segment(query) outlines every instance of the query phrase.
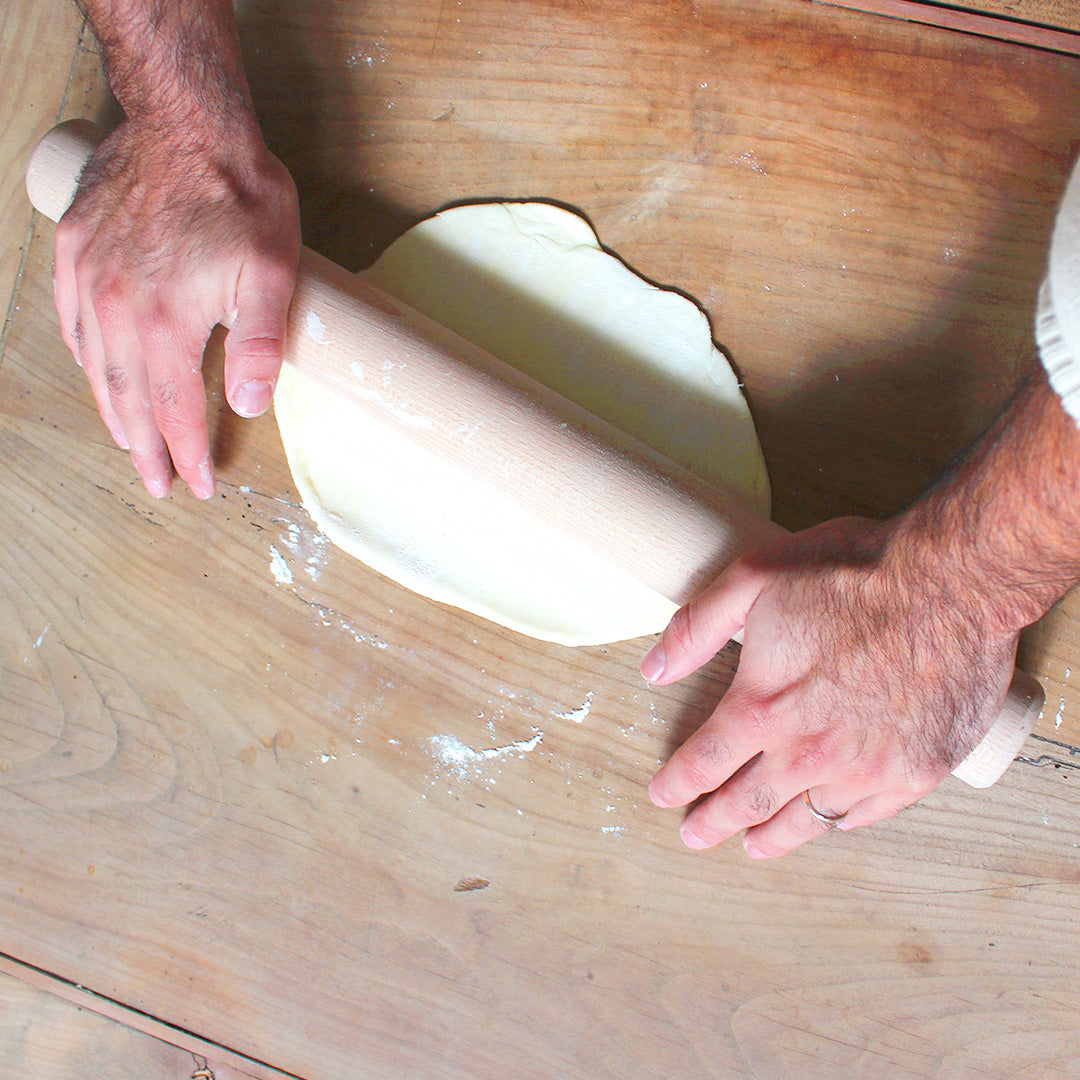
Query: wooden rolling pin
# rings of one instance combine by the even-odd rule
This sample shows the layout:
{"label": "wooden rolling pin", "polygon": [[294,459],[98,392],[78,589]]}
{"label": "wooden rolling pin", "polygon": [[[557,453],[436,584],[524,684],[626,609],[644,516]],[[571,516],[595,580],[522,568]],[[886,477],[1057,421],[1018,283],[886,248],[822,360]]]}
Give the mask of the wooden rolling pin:
{"label": "wooden rolling pin", "polygon": [[[740,553],[784,534],[784,530],[749,506],[740,494],[700,481],[684,469],[511,367],[305,247],[289,316],[286,361],[355,402],[381,422],[509,495],[673,602],[685,604]],[[57,222],[73,200],[82,171],[104,133],[94,124],[76,119],[52,129],[35,148],[27,167],[27,191],[35,208]],[[952,772],[975,788],[994,784],[1015,757],[1041,710],[1044,691],[1033,678],[1017,671],[1001,714],[978,747]]]}

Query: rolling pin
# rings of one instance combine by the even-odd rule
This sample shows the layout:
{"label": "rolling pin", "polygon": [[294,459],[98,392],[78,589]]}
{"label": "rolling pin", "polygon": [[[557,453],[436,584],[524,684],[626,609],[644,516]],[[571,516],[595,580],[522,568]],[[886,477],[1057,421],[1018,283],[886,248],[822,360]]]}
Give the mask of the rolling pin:
{"label": "rolling pin", "polygon": [[[505,493],[676,604],[685,604],[738,555],[787,534],[733,491],[707,483],[522,373],[309,249],[303,247],[288,321],[286,362],[351,400],[384,424]],[[52,129],[34,149],[26,168],[27,191],[35,209],[58,222],[75,196],[82,171],[104,133],[88,121],[73,120]],[[952,772],[974,788],[992,785],[1012,762],[1040,713],[1044,696],[1038,681],[1017,670],[999,718],[977,747]]]}

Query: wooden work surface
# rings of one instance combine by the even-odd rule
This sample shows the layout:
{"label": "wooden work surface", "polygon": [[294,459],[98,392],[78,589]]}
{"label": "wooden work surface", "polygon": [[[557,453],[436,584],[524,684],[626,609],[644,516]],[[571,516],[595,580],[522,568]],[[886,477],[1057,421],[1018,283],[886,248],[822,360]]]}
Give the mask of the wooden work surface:
{"label": "wooden work surface", "polygon": [[[297,501],[272,417],[240,423],[221,404],[219,366],[210,375],[220,495],[207,506],[180,490],[164,503],[148,499],[96,417],[84,380],[61,345],[51,304],[51,225],[33,220],[18,183],[28,147],[60,116],[108,114],[97,56],[63,0],[9,0],[1,12],[0,285],[10,300],[0,363],[0,806],[0,969],[34,991],[0,983],[0,1025],[22,1024],[4,1075],[72,1077],[114,1075],[73,1054],[47,1072],[24,1019],[41,1000],[40,1024],[70,1014],[69,1037],[100,1048],[86,1009],[218,1062],[218,1074],[338,1080],[733,1078],[820,1080],[1080,1076],[1080,791],[1079,602],[1069,598],[1025,637],[1021,662],[1044,681],[1049,705],[1022,762],[988,793],[949,782],[898,820],[854,834],[833,834],[777,863],[752,864],[737,842],[702,856],[681,848],[674,814],[650,807],[643,787],[659,761],[711,708],[731,678],[733,654],[669,691],[646,688],[635,671],[645,640],[577,651],[533,642],[407,593],[324,545]],[[777,520],[795,528],[841,512],[890,513],[916,493],[993,416],[1031,354],[1032,314],[1056,202],[1080,145],[1080,59],[803,1],[532,0],[262,0],[241,5],[245,54],[268,140],[297,176],[308,245],[358,268],[410,223],[455,199],[545,197],[582,209],[605,243],[644,274],[698,297],[745,380],[773,479]],[[118,1037],[115,1051],[171,1077],[203,1059]],[[446,739],[495,754],[453,760]]]}
{"label": "wooden work surface", "polygon": [[1080,9],[1074,0],[974,0],[970,2],[956,3],[939,0],[816,0],[821,2],[931,25],[935,25],[997,39],[1037,45],[1054,51],[1077,55],[1080,50]]}

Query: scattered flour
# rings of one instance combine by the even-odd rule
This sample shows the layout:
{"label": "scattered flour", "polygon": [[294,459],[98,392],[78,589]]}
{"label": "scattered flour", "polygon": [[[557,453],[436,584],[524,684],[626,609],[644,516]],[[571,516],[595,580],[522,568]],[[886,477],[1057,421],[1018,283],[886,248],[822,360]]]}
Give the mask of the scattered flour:
{"label": "scattered flour", "polygon": [[359,45],[347,59],[348,68],[358,68],[361,64],[371,67],[378,63],[386,63],[390,53],[383,41],[378,40],[366,45]]}
{"label": "scattered flour", "polygon": [[757,159],[753,151],[746,151],[734,159],[733,163],[738,166],[763,176],[769,176],[768,172],[760,163]]}
{"label": "scattered flour", "polygon": [[274,577],[279,584],[292,584],[293,580],[293,575],[291,570],[284,558],[276,546],[271,545],[271,560],[270,565],[271,571]]}
{"label": "scattered flour", "polygon": [[328,336],[326,325],[316,311],[309,309],[306,319],[306,328],[308,335],[312,338],[319,344],[327,344],[330,340]]}
{"label": "scattered flour", "polygon": [[485,761],[502,758],[512,754],[520,756],[535,749],[543,741],[543,732],[534,728],[535,735],[529,740],[519,740],[503,746],[481,749],[472,748],[453,735],[448,734],[432,736],[425,740],[433,757],[442,764],[450,768],[458,777],[462,777]]}
{"label": "scattered flour", "polygon": [[591,711],[594,695],[594,691],[589,691],[583,703],[579,708],[570,710],[556,715],[559,719],[572,721],[576,723],[582,723],[589,715]]}

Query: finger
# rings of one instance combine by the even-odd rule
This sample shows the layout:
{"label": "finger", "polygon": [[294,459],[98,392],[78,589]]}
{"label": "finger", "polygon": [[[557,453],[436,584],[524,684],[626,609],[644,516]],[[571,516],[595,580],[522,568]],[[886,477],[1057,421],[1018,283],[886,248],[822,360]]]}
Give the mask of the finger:
{"label": "finger", "polygon": [[76,241],[71,230],[61,222],[56,229],[53,281],[54,304],[57,312],[62,339],[71,351],[77,363],[81,367],[80,346],[81,326],[79,318],[79,299],[75,272],[74,255]]}
{"label": "finger", "polygon": [[878,792],[854,804],[838,828],[845,831],[877,823],[893,817],[914,805],[932,789],[933,785],[928,786],[917,794],[910,790]]}
{"label": "finger", "polygon": [[81,366],[89,384],[101,417],[117,445],[126,450],[131,449],[121,418],[117,415],[111,399],[105,372],[104,349],[97,319],[92,307],[80,307],[74,333],[78,344]]}
{"label": "finger", "polygon": [[100,415],[115,442],[121,449],[130,451],[131,447],[124,431],[123,425],[112,404],[105,375],[104,352],[96,319],[91,311],[78,317],[75,333],[80,343],[80,358],[86,357],[81,363]]}
{"label": "finger", "polygon": [[698,850],[720,844],[744,829],[750,829],[770,820],[795,798],[800,797],[805,784],[801,776],[780,753],[765,752],[757,756],[738,771],[709,798],[695,807],[682,823],[680,833],[688,847]]}
{"label": "finger", "polygon": [[895,816],[913,805],[933,788],[934,784],[928,783],[917,792],[909,787],[899,790],[878,791],[868,795],[856,788],[829,786],[810,789],[810,795],[813,806],[827,815],[841,812],[844,806],[850,807],[835,827],[819,821],[808,811],[801,793],[771,819],[748,831],[743,843],[750,857],[763,859],[781,856],[834,827],[843,831],[875,824]]}
{"label": "finger", "polygon": [[85,315],[80,313],[79,294],[76,278],[74,256],[75,241],[69,229],[57,226],[56,255],[54,266],[54,299],[62,338],[87,378],[100,415],[115,442],[123,449],[130,449],[122,428],[110,402],[100,363],[87,365],[82,356],[87,347],[92,355],[101,356],[100,333],[91,309]]}
{"label": "finger", "polygon": [[704,794],[715,791],[764,749],[764,722],[748,703],[742,701],[737,679],[720,705],[711,717],[677,749],[669,760],[654,776],[649,787],[649,797],[655,805],[667,808],[685,806]]}
{"label": "finger", "polygon": [[[744,847],[751,858],[762,859],[779,857],[843,824],[832,825],[815,817],[805,802],[804,794],[801,790],[770,818],[750,828],[744,838]],[[866,788],[861,789],[836,785],[824,785],[808,789],[812,806],[826,816],[842,814],[849,808],[860,804]]]}
{"label": "finger", "polygon": [[255,417],[264,413],[270,404],[284,357],[288,309],[295,283],[295,268],[283,263],[264,261],[244,266],[237,291],[237,315],[225,342],[226,396],[235,413],[245,417]]}
{"label": "finger", "polygon": [[[210,456],[206,412],[206,396],[202,373],[202,358],[210,327],[181,326],[163,311],[139,317],[139,339],[145,359],[152,412],[155,424],[165,441],[177,473],[200,500],[212,497],[215,489],[213,465]],[[166,310],[179,310],[178,305],[169,304]]]}
{"label": "finger", "polygon": [[660,640],[642,660],[641,671],[646,680],[657,685],[665,685],[683,678],[713,658],[745,624],[748,613],[764,585],[764,577],[741,560],[735,560],[701,595],[679,609],[663,632]]}
{"label": "finger", "polygon": [[[121,285],[92,289],[94,301],[92,308],[100,333],[101,352],[94,365],[104,383],[108,398],[130,446],[132,462],[149,493],[155,497],[166,497],[171,490],[172,468],[165,442],[154,419],[146,371],[138,336],[130,320],[133,307],[131,295]],[[80,312],[87,312],[91,306],[80,303]],[[82,314],[84,325],[89,315]],[[80,299],[86,292],[80,288]]]}

